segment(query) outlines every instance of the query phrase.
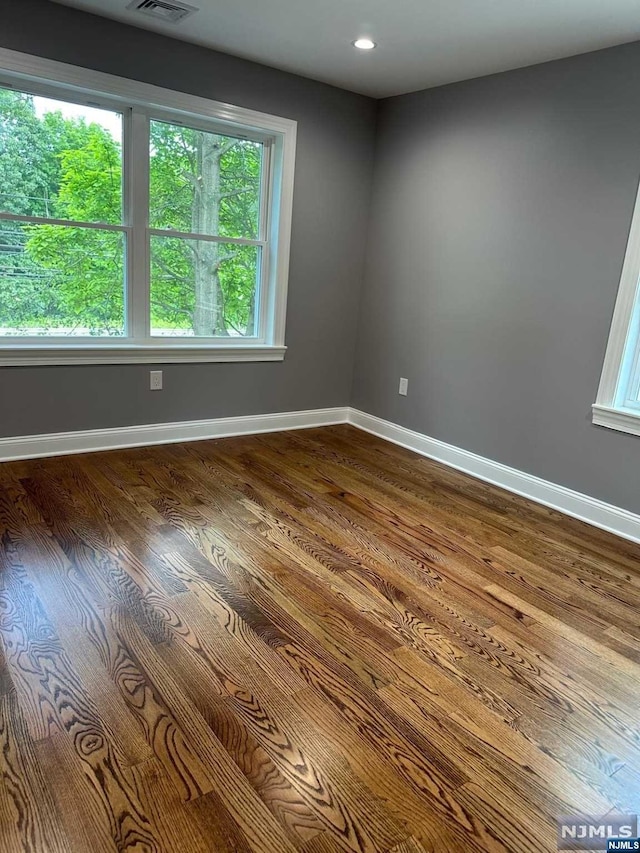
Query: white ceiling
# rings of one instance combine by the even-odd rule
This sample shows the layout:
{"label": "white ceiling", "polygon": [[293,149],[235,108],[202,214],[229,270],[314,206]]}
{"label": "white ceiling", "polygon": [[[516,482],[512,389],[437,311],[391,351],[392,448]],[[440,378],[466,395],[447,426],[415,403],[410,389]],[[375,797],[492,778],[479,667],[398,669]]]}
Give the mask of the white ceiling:
{"label": "white ceiling", "polygon": [[[72,6],[263,63],[375,97],[383,97],[541,62],[640,39],[640,0],[188,0],[199,12],[172,26],[127,9],[128,0],[56,0]],[[359,36],[369,36],[379,43],[375,51],[356,51],[350,42]]]}

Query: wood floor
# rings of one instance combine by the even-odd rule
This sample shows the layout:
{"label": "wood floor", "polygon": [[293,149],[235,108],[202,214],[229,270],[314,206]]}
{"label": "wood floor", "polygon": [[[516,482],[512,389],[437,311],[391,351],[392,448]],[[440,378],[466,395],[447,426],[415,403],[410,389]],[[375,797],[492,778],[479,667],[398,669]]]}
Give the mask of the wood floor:
{"label": "wood floor", "polygon": [[640,548],[484,484],[347,426],[0,465],[0,633],[4,655],[0,668],[0,852],[99,853],[110,851],[189,853],[252,851],[263,853],[526,851],[556,851],[555,817],[566,813],[640,812]]}

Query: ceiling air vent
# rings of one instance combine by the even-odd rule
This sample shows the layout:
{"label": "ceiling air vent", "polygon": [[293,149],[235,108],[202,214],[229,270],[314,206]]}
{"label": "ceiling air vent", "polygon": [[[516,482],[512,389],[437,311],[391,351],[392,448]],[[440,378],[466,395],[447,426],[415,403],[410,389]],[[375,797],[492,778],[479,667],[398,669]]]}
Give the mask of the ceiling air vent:
{"label": "ceiling air vent", "polygon": [[165,0],[133,0],[127,7],[127,8],[169,23],[176,23],[181,20],[199,10],[184,3],[172,2],[165,2]]}

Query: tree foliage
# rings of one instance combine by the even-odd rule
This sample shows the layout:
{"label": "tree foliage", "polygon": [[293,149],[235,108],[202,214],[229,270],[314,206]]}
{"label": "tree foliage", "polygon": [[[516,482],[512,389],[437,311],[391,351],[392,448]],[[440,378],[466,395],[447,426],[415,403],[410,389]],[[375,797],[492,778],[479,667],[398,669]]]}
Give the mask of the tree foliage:
{"label": "tree foliage", "polygon": [[[22,333],[29,331],[118,335],[124,332],[125,240],[122,232],[93,228],[3,220],[0,224],[0,326]],[[54,111],[38,116],[33,96],[0,89],[0,209],[19,216],[44,217],[77,222],[119,224],[123,223],[122,156],[120,143],[103,125]],[[257,239],[259,223],[261,144],[152,120],[150,143],[150,224],[152,228],[231,238]],[[241,244],[164,236],[151,237],[151,328],[158,333],[209,335],[253,334],[259,250]]]}

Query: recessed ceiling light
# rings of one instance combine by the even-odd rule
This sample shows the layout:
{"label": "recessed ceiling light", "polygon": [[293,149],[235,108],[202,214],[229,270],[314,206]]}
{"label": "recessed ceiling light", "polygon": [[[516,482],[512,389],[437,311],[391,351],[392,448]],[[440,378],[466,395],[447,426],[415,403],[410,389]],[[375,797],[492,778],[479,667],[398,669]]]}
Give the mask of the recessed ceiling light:
{"label": "recessed ceiling light", "polygon": [[377,46],[375,42],[368,38],[359,38],[352,42],[353,46],[361,50],[369,50],[373,49]]}

